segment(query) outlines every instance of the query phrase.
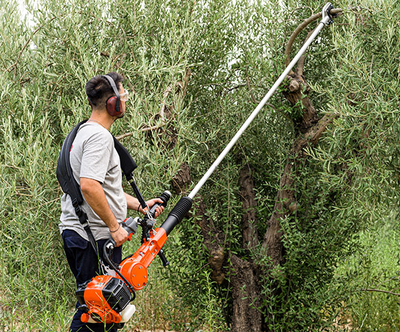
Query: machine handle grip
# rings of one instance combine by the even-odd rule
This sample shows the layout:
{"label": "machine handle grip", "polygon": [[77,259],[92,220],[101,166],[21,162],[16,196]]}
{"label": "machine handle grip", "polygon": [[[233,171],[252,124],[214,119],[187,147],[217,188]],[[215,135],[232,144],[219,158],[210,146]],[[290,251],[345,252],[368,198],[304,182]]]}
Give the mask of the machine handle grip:
{"label": "machine handle grip", "polygon": [[122,226],[128,233],[128,240],[130,241],[132,237],[136,232],[138,227],[138,222],[139,218],[135,218],[129,217],[130,218],[126,218],[122,224]]}
{"label": "machine handle grip", "polygon": [[[139,223],[138,221],[140,220],[137,216],[136,218],[128,217],[130,218],[126,218],[121,225],[128,233],[128,240],[130,241],[133,235],[136,233]],[[108,241],[107,240],[106,245],[110,243],[113,245],[108,249],[112,250],[116,247],[116,243],[112,237],[110,237]]]}
{"label": "machine handle grip", "polygon": [[191,198],[187,196],[188,197],[182,197],[175,206],[170,213],[167,218],[164,222],[160,227],[164,229],[165,230],[167,235],[171,232],[174,227],[182,220],[189,211],[192,205],[192,200]]}
{"label": "machine handle grip", "polygon": [[163,249],[160,249],[160,250],[158,254],[160,258],[162,261],[164,267],[168,266],[169,265],[169,261],[166,259]]}
{"label": "machine handle grip", "polygon": [[[153,219],[155,217],[156,209],[158,206],[162,206],[166,207],[167,203],[171,196],[171,194],[170,192],[166,190],[157,198],[159,198],[164,202],[162,203],[155,203],[152,207],[149,212]],[[146,220],[146,217],[145,218]]]}

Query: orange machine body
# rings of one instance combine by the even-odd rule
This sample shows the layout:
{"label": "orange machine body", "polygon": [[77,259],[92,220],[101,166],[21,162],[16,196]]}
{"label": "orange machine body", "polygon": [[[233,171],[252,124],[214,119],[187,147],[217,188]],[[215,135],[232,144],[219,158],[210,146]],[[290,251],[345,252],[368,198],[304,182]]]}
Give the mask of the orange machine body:
{"label": "orange machine body", "polygon": [[98,322],[106,322],[106,324],[116,323],[118,324],[121,320],[121,315],[112,309],[107,299],[103,296],[103,291],[109,284],[113,282],[114,277],[107,275],[101,275],[94,278],[88,283],[84,292],[84,299],[89,311],[81,316],[81,322],[87,323],[90,317]]}
{"label": "orange machine body", "polygon": [[[125,303],[127,298],[126,293],[131,293],[124,280],[117,274],[116,277],[105,275],[96,276],[82,289],[84,301],[89,311],[81,315],[81,321],[85,323],[93,321],[98,322],[104,322],[107,324],[116,323],[120,323],[122,318],[120,314],[123,308],[116,309],[118,302],[113,301],[114,297],[110,295],[108,299],[104,294],[108,294],[107,290],[114,290],[113,295],[117,293],[121,295],[121,291],[116,291],[116,286],[120,289],[123,283],[125,298],[121,303]],[[163,228],[158,228],[149,232],[149,239],[144,241],[138,250],[131,256],[123,260],[120,264],[119,272],[130,284],[135,291],[140,290],[147,284],[148,280],[147,268],[158,254],[168,238],[166,232]]]}
{"label": "orange machine body", "polygon": [[167,239],[167,234],[163,228],[158,228],[155,230],[151,230],[149,236],[149,240],[145,240],[139,249],[131,256],[125,259],[121,262],[119,272],[125,277],[135,290],[140,290],[148,283],[148,276],[147,269],[148,267],[160,251]]}

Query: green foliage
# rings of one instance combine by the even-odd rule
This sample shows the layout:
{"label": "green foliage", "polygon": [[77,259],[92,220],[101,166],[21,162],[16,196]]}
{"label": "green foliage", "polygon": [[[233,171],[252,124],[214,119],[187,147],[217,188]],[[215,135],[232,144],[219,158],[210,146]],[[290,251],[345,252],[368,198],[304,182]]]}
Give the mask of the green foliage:
{"label": "green foliage", "polygon": [[[332,32],[325,31],[318,42],[311,48],[307,58],[306,75],[314,90],[310,97],[321,114],[332,112],[340,115],[329,127],[319,146],[306,150],[311,159],[296,170],[296,199],[300,207],[295,216],[283,221],[285,252],[285,264],[276,273],[276,283],[270,283],[269,278],[264,279],[265,314],[273,317],[267,322],[272,330],[292,331],[314,330],[331,325],[351,289],[344,283],[337,285],[333,279],[337,264],[352,251],[356,250],[358,232],[369,227],[396,203],[398,155],[397,140],[398,96],[398,46],[396,36],[398,25],[388,22],[388,13],[396,12],[397,2],[367,4],[358,11],[347,10],[339,20],[345,25],[333,25]],[[238,145],[222,164],[202,191],[208,207],[207,213],[225,234],[227,248],[234,253],[244,254],[241,249],[240,199],[237,194],[237,183],[231,180],[238,177],[237,155],[241,155],[255,167],[254,174],[260,199],[258,206],[260,220],[268,219],[276,193],[276,188],[293,134],[290,123],[283,115],[293,112],[279,94],[272,99],[273,114],[266,110],[242,138]],[[203,120],[198,121],[204,133],[217,133],[222,145],[226,144],[250,112],[255,99],[259,101],[282,69],[275,67],[283,50],[272,46],[276,35],[281,33],[280,44],[284,44],[289,34],[308,13],[307,9],[293,12],[289,9],[280,14],[290,17],[288,25],[275,25],[275,32],[263,38],[263,34],[254,33],[263,43],[263,50],[244,37],[252,34],[242,20],[234,26],[244,34],[236,34],[233,45],[222,41],[221,56],[234,52],[238,60],[232,65],[215,63],[217,70],[207,70],[209,85],[200,91],[201,84],[195,84],[192,91],[214,104],[213,113],[202,113]],[[262,11],[256,6],[247,9],[246,13],[252,18],[252,28],[258,29],[257,21],[268,21],[268,5]],[[218,148],[213,152],[213,146],[205,146],[206,155],[217,156],[219,144],[214,144]],[[204,160],[194,160],[193,164],[205,171]],[[269,62],[264,53],[265,48],[274,52]],[[260,223],[259,229],[261,236],[265,231],[266,223]],[[235,9],[227,19],[245,11]],[[221,29],[229,36],[229,23]],[[187,227],[184,234],[197,232]],[[193,246],[193,237],[184,245]],[[197,102],[203,104],[199,97],[193,104],[194,110]],[[346,2],[336,5],[347,9]],[[193,247],[200,247],[200,238]],[[203,265],[208,264],[204,254]],[[307,2],[311,8],[318,8]],[[274,73],[270,78],[268,71]],[[217,34],[211,40],[218,38]]]}
{"label": "green foliage", "polygon": [[336,276],[337,282],[348,284],[351,291],[350,297],[346,304],[348,315],[352,317],[354,326],[358,326],[360,331],[395,331],[399,325],[399,317],[398,313],[399,301],[399,274],[400,270],[399,261],[400,254],[397,246],[399,239],[399,230],[397,224],[397,218],[392,217],[378,221],[372,229],[367,232],[360,233],[360,250],[355,251],[346,260],[341,262],[336,272]]}
{"label": "green foliage", "polygon": [[[186,7],[171,3],[150,2],[144,7],[141,1],[109,4],[101,1],[72,1],[66,2],[44,1],[39,4],[40,10],[32,11],[34,29],[19,21],[16,13],[10,21],[5,14],[1,16],[2,36],[1,51],[2,81],[0,137],[1,221],[0,236],[1,288],[0,307],[1,317],[6,329],[19,328],[21,320],[28,320],[29,330],[36,328],[64,329],[69,325],[74,299],[74,282],[64,257],[61,238],[58,229],[60,190],[54,173],[61,143],[74,124],[88,116],[90,111],[83,87],[92,76],[114,70],[122,72],[126,78],[126,86],[133,96],[131,113],[113,127],[113,134],[133,133],[123,142],[134,154],[140,168],[137,181],[145,197],[154,197],[169,187],[169,182],[183,161],[190,162],[191,157],[184,148],[190,126],[181,96],[175,91],[188,66],[186,53],[190,50],[190,2]],[[169,127],[176,128],[174,145],[168,149],[163,148],[163,137],[151,133],[146,136],[142,125],[167,127],[155,121],[164,100],[169,109]],[[15,5],[5,2],[2,11],[16,12]],[[164,93],[170,85],[172,91],[166,98]],[[160,33],[170,28],[170,35]]]}
{"label": "green foliage", "polygon": [[[60,2],[49,0],[28,6],[33,16],[32,24],[19,20],[16,4],[0,0],[0,32],[1,101],[0,140],[0,267],[0,316],[4,329],[18,330],[27,321],[30,329],[58,328],[62,332],[68,325],[74,301],[74,282],[64,259],[58,228],[60,191],[55,176],[55,167],[61,143],[74,124],[90,114],[83,87],[92,76],[118,70],[126,77],[125,86],[131,93],[130,110],[124,119],[114,124],[112,130],[115,135],[130,133],[122,142],[133,154],[139,166],[135,177],[145,197],[152,197],[169,188],[171,180],[183,162],[189,162],[194,183],[203,175],[284,69],[284,49],[290,35],[300,22],[322,8],[318,1],[155,1],[108,2],[100,0]],[[290,117],[299,116],[299,107],[291,107],[280,92],[275,94],[201,191],[206,205],[206,215],[224,235],[224,249],[245,259],[256,260],[262,272],[262,311],[270,329],[276,331],[316,331],[331,327],[344,303],[356,329],[377,330],[398,325],[397,297],[362,290],[387,281],[385,290],[395,291],[398,264],[387,259],[389,246],[397,240],[398,230],[387,222],[382,230],[374,226],[380,219],[395,222],[394,211],[398,203],[399,173],[399,49],[399,5],[397,1],[358,1],[357,6],[344,0],[334,6],[345,8],[344,14],[322,32],[308,52],[304,76],[312,87],[310,97],[319,114],[333,113],[338,114],[316,147],[309,147],[294,171],[298,211],[283,221],[285,264],[270,272],[268,259],[258,247],[251,254],[242,248],[242,206],[238,182],[239,169],[246,163],[251,164],[256,188],[259,241],[263,240],[275,201],[279,183],[295,133]],[[213,331],[228,330],[231,318],[232,303],[229,282],[217,286],[210,278],[208,255],[195,217],[182,223],[169,238],[165,250],[172,264],[165,273],[156,262],[150,275],[157,280],[138,296],[139,317],[128,328],[144,325],[155,329],[154,319],[165,328],[193,331],[205,327]],[[295,41],[293,52],[299,49],[308,31],[303,31]],[[182,79],[191,72],[188,90],[183,91]],[[127,244],[124,251],[131,254],[137,244]],[[375,232],[386,240],[376,242]],[[164,120],[160,111],[163,104],[166,114]],[[375,314],[384,306],[385,314]]]}

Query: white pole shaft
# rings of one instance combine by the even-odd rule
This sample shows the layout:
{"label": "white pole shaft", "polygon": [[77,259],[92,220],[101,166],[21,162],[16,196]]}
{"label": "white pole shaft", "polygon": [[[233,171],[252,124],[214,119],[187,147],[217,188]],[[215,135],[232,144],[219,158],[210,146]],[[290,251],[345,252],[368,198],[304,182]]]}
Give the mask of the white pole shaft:
{"label": "white pole shaft", "polygon": [[198,183],[188,196],[192,199],[208,179],[217,167],[250,124],[265,104],[273,94],[306,50],[311,43],[322,29],[328,22],[330,18],[327,16],[322,20],[313,33],[303,46],[284,71],[266,95],[239,130],[232,139],[219,156],[214,162]]}

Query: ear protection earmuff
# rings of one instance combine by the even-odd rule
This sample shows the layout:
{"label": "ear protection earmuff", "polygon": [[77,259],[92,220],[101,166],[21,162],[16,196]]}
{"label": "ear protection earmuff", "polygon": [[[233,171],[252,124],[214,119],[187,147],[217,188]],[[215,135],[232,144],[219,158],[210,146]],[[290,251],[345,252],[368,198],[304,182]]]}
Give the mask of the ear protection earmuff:
{"label": "ear protection earmuff", "polygon": [[111,76],[106,75],[101,76],[107,79],[107,80],[110,84],[114,92],[115,96],[113,96],[109,97],[106,101],[106,108],[108,113],[112,116],[117,116],[121,114],[122,110],[120,100],[120,95],[116,85],[114,81]]}

